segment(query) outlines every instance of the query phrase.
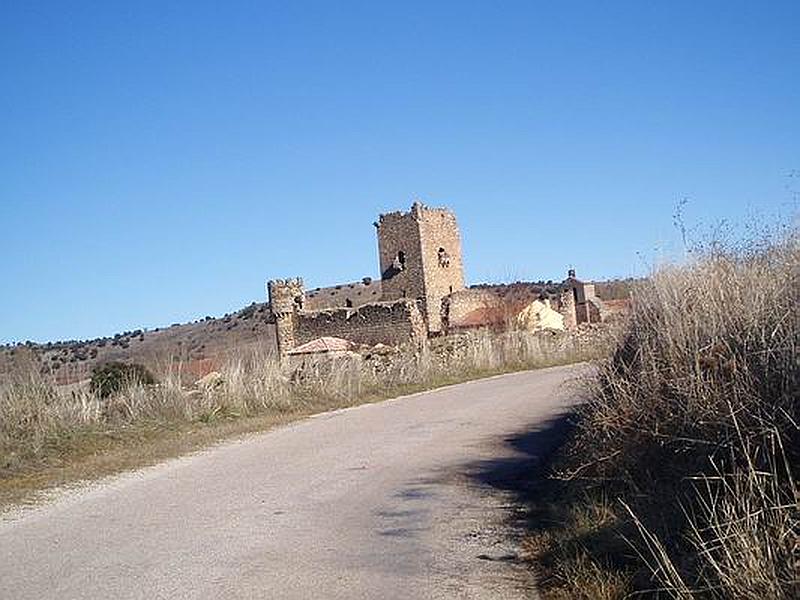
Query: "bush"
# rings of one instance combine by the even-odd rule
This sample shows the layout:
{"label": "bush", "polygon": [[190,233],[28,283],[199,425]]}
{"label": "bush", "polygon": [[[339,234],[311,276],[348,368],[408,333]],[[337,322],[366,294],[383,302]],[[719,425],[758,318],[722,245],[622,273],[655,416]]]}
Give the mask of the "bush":
{"label": "bush", "polygon": [[137,385],[151,385],[156,383],[155,377],[142,365],[135,363],[128,364],[119,362],[110,362],[94,368],[89,389],[100,398],[106,398],[130,386]]}

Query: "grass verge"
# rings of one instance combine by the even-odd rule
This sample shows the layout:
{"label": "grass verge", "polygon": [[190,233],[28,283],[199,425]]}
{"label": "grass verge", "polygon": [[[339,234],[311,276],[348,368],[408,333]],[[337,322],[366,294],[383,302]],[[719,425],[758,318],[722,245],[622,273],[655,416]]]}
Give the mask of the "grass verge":
{"label": "grass verge", "polygon": [[599,343],[567,334],[512,332],[503,334],[477,333],[434,341],[423,349],[411,348],[371,355],[305,362],[286,370],[270,356],[253,353],[232,360],[210,387],[186,390],[168,373],[157,386],[133,385],[104,400],[86,390],[64,392],[31,374],[7,385],[0,393],[0,507],[38,501],[44,489],[90,480],[149,465],[243,435],[258,432],[315,414],[504,373],[582,361],[597,356]]}
{"label": "grass verge", "polygon": [[800,597],[800,497],[796,484],[800,463],[800,239],[796,232],[784,238],[731,249],[713,245],[688,265],[662,269],[635,292],[633,312],[611,358],[600,362],[598,379],[590,388],[588,403],[580,410],[573,435],[556,460],[551,477],[531,510],[531,529],[525,547],[539,574],[543,598],[601,600],[639,598],[787,600]]}

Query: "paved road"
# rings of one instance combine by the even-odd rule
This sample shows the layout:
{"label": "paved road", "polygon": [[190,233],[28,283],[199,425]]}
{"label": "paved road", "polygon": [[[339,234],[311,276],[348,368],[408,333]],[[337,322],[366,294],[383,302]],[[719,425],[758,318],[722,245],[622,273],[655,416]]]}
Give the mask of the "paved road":
{"label": "paved road", "polygon": [[528,572],[515,561],[508,522],[517,509],[511,488],[549,443],[548,424],[570,404],[575,394],[564,383],[583,371],[580,367],[548,369],[493,378],[390,401],[326,414],[96,485],[80,493],[0,523],[0,599],[42,599],[273,598],[277,599],[510,598],[532,597],[533,583],[524,579]]}

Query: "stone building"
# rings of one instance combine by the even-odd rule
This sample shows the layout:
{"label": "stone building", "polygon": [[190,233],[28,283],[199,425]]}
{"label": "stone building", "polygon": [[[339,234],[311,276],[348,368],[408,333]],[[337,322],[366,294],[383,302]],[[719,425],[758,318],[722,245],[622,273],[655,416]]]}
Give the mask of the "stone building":
{"label": "stone building", "polygon": [[377,230],[382,292],[382,299],[388,301],[411,297],[419,302],[430,333],[439,333],[441,329],[441,304],[444,297],[465,287],[460,235],[455,215],[445,208],[428,208],[416,201],[409,212],[395,212],[381,215],[376,225]]}
{"label": "stone building", "polygon": [[366,277],[359,281],[306,291],[301,278],[270,280],[267,285],[271,317],[275,324],[278,351],[284,356],[298,346],[326,336],[333,336],[357,343],[398,345],[409,342],[420,343],[428,337],[474,327],[506,328],[518,326],[574,329],[581,323],[601,321],[603,317],[603,304],[594,292],[594,286],[577,280],[572,269],[563,283],[523,283],[466,287],[459,229],[453,212],[445,208],[430,208],[416,201],[408,212],[397,211],[381,215],[376,223],[380,280]]}

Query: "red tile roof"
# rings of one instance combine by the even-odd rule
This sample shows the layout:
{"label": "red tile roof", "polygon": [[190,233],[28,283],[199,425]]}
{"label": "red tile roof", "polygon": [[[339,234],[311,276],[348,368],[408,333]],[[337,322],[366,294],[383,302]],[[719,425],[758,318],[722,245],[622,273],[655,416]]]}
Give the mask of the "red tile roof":
{"label": "red tile roof", "polygon": [[289,355],[308,354],[314,353],[337,352],[349,351],[354,347],[353,343],[345,339],[334,337],[324,336],[311,341],[294,348],[288,352]]}

